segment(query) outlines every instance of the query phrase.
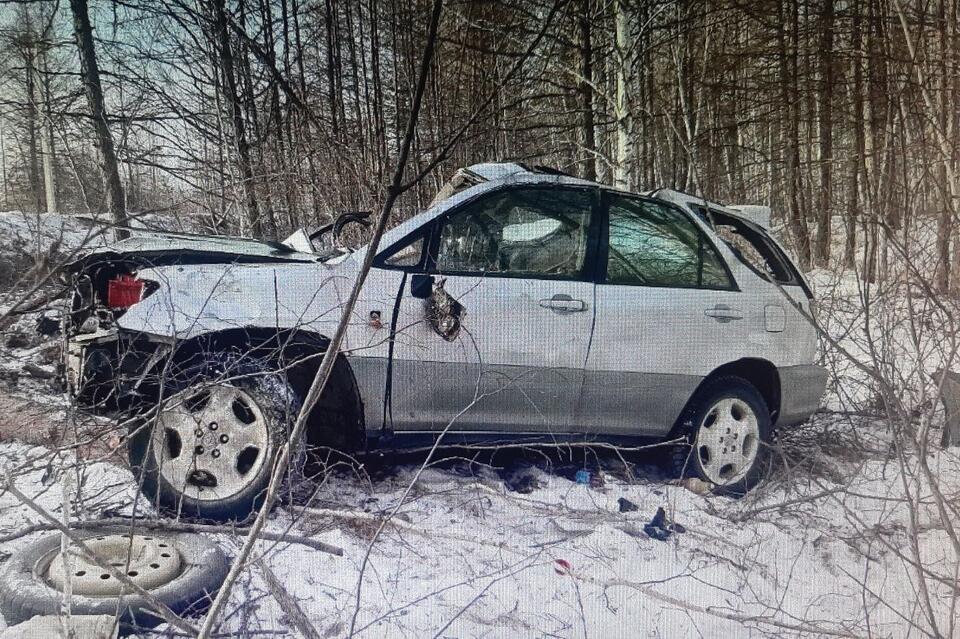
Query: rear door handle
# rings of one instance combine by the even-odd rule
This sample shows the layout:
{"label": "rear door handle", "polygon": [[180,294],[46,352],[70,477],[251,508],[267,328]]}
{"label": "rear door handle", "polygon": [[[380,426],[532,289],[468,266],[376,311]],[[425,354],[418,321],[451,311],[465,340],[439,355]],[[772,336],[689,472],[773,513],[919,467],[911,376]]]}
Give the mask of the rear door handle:
{"label": "rear door handle", "polygon": [[743,312],[724,304],[718,304],[711,308],[704,310],[705,316],[710,317],[721,323],[726,323],[737,320],[743,319]]}
{"label": "rear door handle", "polygon": [[556,294],[547,299],[542,299],[538,302],[541,307],[548,308],[555,311],[563,313],[581,312],[586,310],[587,306],[583,300],[575,299],[566,294]]}

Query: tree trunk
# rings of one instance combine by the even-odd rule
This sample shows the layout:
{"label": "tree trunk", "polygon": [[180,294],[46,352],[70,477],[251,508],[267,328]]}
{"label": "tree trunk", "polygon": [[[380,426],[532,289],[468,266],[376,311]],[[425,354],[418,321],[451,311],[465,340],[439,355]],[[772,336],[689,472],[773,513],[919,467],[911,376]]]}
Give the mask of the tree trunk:
{"label": "tree trunk", "polygon": [[41,81],[40,86],[43,98],[43,120],[41,126],[41,137],[44,185],[46,208],[47,212],[55,212],[59,210],[57,198],[56,164],[50,86],[46,52],[47,42],[44,38],[39,58],[44,75],[38,77]]}
{"label": "tree trunk", "polygon": [[27,102],[26,108],[28,153],[29,159],[29,179],[30,193],[37,212],[45,211],[45,200],[40,184],[41,180],[40,176],[37,135],[37,118],[36,75],[36,50],[31,28],[28,23],[28,34],[24,52],[25,68],[25,83]]}
{"label": "tree trunk", "polygon": [[615,30],[615,96],[616,142],[614,184],[617,188],[630,190],[631,186],[632,166],[632,128],[628,81],[628,72],[629,68],[628,57],[631,52],[629,22],[623,0],[614,0],[613,6]]}
{"label": "tree trunk", "polygon": [[833,157],[833,137],[832,98],[834,87],[833,43],[834,39],[834,0],[824,0],[823,4],[821,49],[820,58],[821,78],[819,132],[820,186],[817,215],[818,231],[816,242],[815,260],[819,266],[828,267],[830,258],[832,233],[831,225],[832,221]]}
{"label": "tree trunk", "polygon": [[[809,230],[801,205],[800,196],[799,109],[797,102],[797,57],[799,53],[796,46],[787,47],[787,23],[783,8],[783,0],[778,0],[778,10],[779,16],[778,42],[780,62],[780,80],[781,98],[786,109],[785,144],[786,161],[785,165],[790,227],[802,270],[809,270],[811,263],[811,256]],[[797,0],[785,0],[791,4],[790,27],[792,33],[791,42],[795,45],[799,19]]]}
{"label": "tree trunk", "polygon": [[[960,116],[957,112],[957,101],[960,97],[960,78],[957,70],[960,63],[960,51],[957,50],[960,45],[960,34],[958,34],[958,6],[956,0],[949,0],[947,9],[945,50],[949,52],[946,57],[953,72],[949,82],[945,82],[944,98],[945,104],[944,112],[947,119],[944,131],[949,136],[955,136],[960,128]],[[944,163],[950,166],[949,177],[950,181],[947,191],[950,195],[950,200],[944,210],[942,218],[950,218],[946,220],[942,220],[952,236],[953,248],[951,266],[950,291],[956,295],[960,290],[960,237],[957,227],[956,217],[958,205],[957,194],[957,147],[955,142],[951,157],[945,158]]]}
{"label": "tree trunk", "polygon": [[852,113],[851,124],[854,131],[854,147],[849,155],[848,164],[850,177],[847,204],[845,250],[843,259],[845,268],[854,269],[856,260],[858,219],[861,214],[859,205],[861,182],[861,168],[865,151],[863,105],[863,65],[861,53],[862,21],[858,2],[854,1],[851,9],[853,16],[851,31],[851,51],[853,59],[853,84],[850,92],[852,103]]}
{"label": "tree trunk", "polygon": [[879,62],[874,56],[875,51],[877,20],[875,8],[871,3],[869,8],[866,38],[861,40],[862,47],[860,53],[865,61],[865,96],[862,127],[864,134],[864,147],[862,172],[865,213],[862,217],[864,233],[864,260],[862,274],[862,281],[869,283],[875,282],[878,271],[877,257],[880,236],[878,230],[880,221],[885,218],[880,209],[884,205],[877,199],[880,183],[877,157],[878,141],[877,112],[878,101],[876,81],[876,67]]}
{"label": "tree trunk", "polygon": [[[268,116],[264,134],[268,139],[272,131],[274,135],[273,150],[273,160],[275,165],[272,171],[273,179],[266,170],[262,172],[271,195],[278,186],[283,198],[283,205],[286,209],[287,225],[295,228],[293,196],[286,163],[286,146],[284,138],[284,115],[280,100],[280,91],[276,77],[271,77],[268,90],[270,95]],[[277,69],[276,50],[276,41],[273,31],[274,20],[271,11],[269,1],[262,0],[260,6],[264,37],[266,41],[267,67]],[[270,229],[264,232],[272,239],[276,239],[280,230],[279,216],[272,205],[267,208]],[[284,76],[289,77],[289,70],[284,68]]]}
{"label": "tree trunk", "polygon": [[5,210],[8,206],[8,181],[7,174],[6,151],[6,147],[4,139],[4,122],[2,117],[0,117],[0,179],[3,183],[3,196],[2,205]]}
{"label": "tree trunk", "polygon": [[597,177],[597,153],[595,133],[595,127],[593,73],[593,49],[591,29],[591,0],[582,0],[582,12],[577,18],[579,25],[580,70],[581,76],[579,84],[583,149],[585,156],[583,177],[588,180],[596,181]]}
{"label": "tree trunk", "polygon": [[331,134],[334,140],[339,139],[338,118],[338,103],[337,99],[338,91],[335,79],[335,55],[334,51],[335,41],[335,17],[333,0],[325,0],[325,30],[327,50],[326,68],[328,87],[328,93],[331,123]]}
{"label": "tree trunk", "polygon": [[262,236],[262,226],[258,212],[250,154],[250,147],[246,136],[244,118],[238,95],[233,56],[227,22],[225,0],[212,0],[212,5],[221,73],[223,77],[223,95],[232,119],[244,200],[246,227],[245,231],[253,237]]}
{"label": "tree trunk", "polygon": [[[109,126],[97,62],[86,0],[70,0],[74,21],[74,31],[80,59],[81,74],[92,116],[97,146],[100,153],[102,176],[107,197],[108,209],[113,223],[118,227],[126,227],[127,219],[123,187],[120,178],[117,159]],[[118,239],[126,238],[130,233],[124,228],[117,228],[115,232]]]}

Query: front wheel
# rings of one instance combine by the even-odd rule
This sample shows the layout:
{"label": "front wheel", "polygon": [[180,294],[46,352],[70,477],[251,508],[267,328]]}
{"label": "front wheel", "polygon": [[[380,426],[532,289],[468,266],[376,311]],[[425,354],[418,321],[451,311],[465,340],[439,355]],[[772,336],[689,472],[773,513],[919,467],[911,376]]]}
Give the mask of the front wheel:
{"label": "front wheel", "polygon": [[726,376],[712,381],[699,390],[689,404],[681,420],[681,432],[686,441],[678,447],[673,456],[674,471],[680,476],[695,476],[714,485],[716,493],[742,495],[762,479],[769,462],[769,447],[772,431],[772,420],[765,400],[752,384],[737,376]]}
{"label": "front wheel", "polygon": [[[262,503],[273,469],[273,461],[286,440],[301,406],[301,401],[285,377],[265,361],[237,358],[213,358],[181,375],[153,412],[133,429],[129,444],[130,461],[144,494],[161,509],[176,515],[219,521],[246,519]],[[305,446],[294,445],[287,483],[302,472],[305,456]]]}

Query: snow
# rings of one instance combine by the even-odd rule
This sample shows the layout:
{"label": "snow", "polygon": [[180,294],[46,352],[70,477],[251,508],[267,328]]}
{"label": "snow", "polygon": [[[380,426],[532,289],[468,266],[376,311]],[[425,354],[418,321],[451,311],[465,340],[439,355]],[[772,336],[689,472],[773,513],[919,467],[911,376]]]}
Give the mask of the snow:
{"label": "snow", "polygon": [[[866,634],[865,597],[871,630],[879,636],[904,636],[903,616],[923,623],[916,608],[915,575],[898,556],[907,545],[908,515],[895,463],[883,456],[855,460],[832,458],[843,478],[836,482],[798,468],[792,481],[782,475],[745,499],[699,495],[663,479],[650,467],[638,466],[636,478],[629,481],[617,456],[600,456],[603,487],[576,484],[561,468],[518,464],[539,486],[528,495],[509,492],[495,470],[450,458],[425,471],[394,526],[388,526],[369,556],[355,630],[359,636],[383,637],[460,636],[670,637],[795,636],[791,628],[804,626],[855,635]],[[259,543],[258,551],[323,636],[344,636],[353,616],[357,578],[378,520],[350,516],[392,510],[421,460],[382,466],[386,474],[370,481],[347,473],[327,478],[313,498],[314,511],[300,512],[301,506],[275,512],[268,529],[306,534],[345,549],[341,558],[294,544]],[[0,459],[6,469],[31,467],[15,484],[59,517],[65,477],[75,477],[65,458],[52,481],[43,448],[0,443]],[[92,517],[106,510],[129,513],[134,496],[132,476],[118,465],[98,462],[83,466],[83,502],[75,517]],[[227,608],[244,610],[228,619],[220,630],[234,632],[285,628],[284,615],[272,597],[264,596],[248,611],[247,601],[269,592],[256,567],[249,569]],[[929,503],[921,509],[919,541],[927,569],[951,578],[949,541]],[[640,531],[659,506],[687,529],[663,542],[649,538]],[[929,462],[945,483],[940,489],[953,496],[960,494],[960,459],[940,451]],[[0,500],[3,533],[37,520],[36,516],[5,494]],[[802,437],[817,437],[840,425],[823,416]],[[949,616],[949,594],[932,583],[932,597],[944,599],[941,622]],[[0,545],[0,553],[14,552],[36,536]],[[637,504],[637,512],[619,513],[620,496]],[[217,536],[229,554],[237,551],[234,537]],[[569,562],[569,574],[564,574],[556,560]],[[755,619],[749,622],[723,618],[732,615]],[[330,517],[331,510],[350,517]],[[882,450],[882,439],[870,443]]]}
{"label": "snow", "polygon": [[55,243],[64,248],[74,248],[84,246],[97,246],[105,243],[103,227],[84,217],[56,214],[32,214],[19,211],[0,212],[0,233],[8,242],[6,251],[18,246],[28,250],[40,252],[45,251]]}
{"label": "snow", "polygon": [[[55,213],[28,213],[15,211],[0,211],[0,237],[4,238],[3,253],[25,251],[33,255],[45,253],[53,247],[56,251],[68,254],[80,249],[91,249],[107,245],[112,239],[112,232],[102,219],[92,216]],[[173,220],[150,214],[135,214],[129,222],[133,237],[143,236],[148,237],[157,230],[180,231],[193,230],[191,221]]]}

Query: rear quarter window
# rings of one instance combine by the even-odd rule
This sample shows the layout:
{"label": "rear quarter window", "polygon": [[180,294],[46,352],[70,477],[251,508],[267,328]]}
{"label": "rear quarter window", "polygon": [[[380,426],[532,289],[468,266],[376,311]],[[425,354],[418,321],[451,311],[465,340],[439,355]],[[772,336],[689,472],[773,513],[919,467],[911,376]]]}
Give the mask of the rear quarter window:
{"label": "rear quarter window", "polygon": [[794,285],[800,283],[788,260],[776,245],[759,230],[752,225],[741,220],[712,209],[708,210],[699,207],[697,213],[710,223],[718,237],[726,244],[738,259],[761,277],[783,285]]}
{"label": "rear quarter window", "polygon": [[668,287],[733,289],[734,284],[721,258],[699,228],[681,211],[655,201],[614,195],[610,200],[608,211],[608,233],[606,283]]}

